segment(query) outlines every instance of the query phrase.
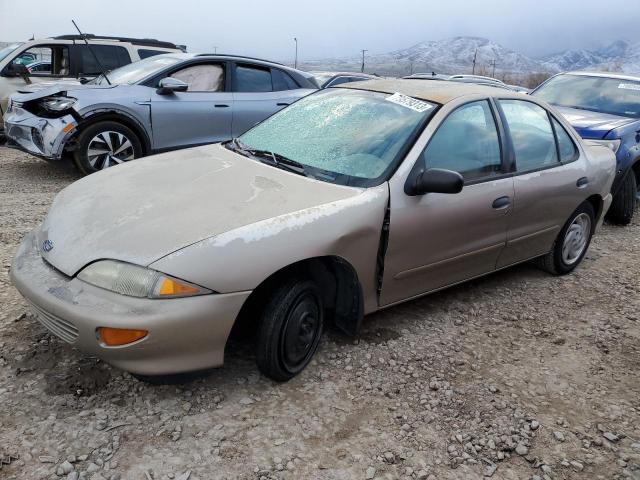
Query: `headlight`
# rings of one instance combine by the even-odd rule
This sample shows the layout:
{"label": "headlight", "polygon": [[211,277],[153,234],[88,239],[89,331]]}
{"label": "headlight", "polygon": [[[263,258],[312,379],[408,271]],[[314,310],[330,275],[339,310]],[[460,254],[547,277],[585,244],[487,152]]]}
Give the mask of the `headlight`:
{"label": "headlight", "polygon": [[91,264],[84,268],[76,277],[92,285],[124,295],[145,298],[172,298],[208,294],[212,291],[184,281],[176,279],[151,269],[128,263],[111,260],[102,260]]}
{"label": "headlight", "polygon": [[595,144],[604,146],[611,149],[614,153],[617,153],[621,143],[621,139],[617,139],[613,140],[589,140],[589,142]]}
{"label": "headlight", "polygon": [[59,96],[60,97],[46,97],[40,102],[43,107],[48,110],[57,112],[66,110],[70,108],[77,102],[76,98]]}

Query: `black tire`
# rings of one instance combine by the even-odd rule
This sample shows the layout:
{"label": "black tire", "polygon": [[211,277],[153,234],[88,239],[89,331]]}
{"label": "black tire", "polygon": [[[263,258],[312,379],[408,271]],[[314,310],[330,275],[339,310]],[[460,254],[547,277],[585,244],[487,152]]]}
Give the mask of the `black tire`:
{"label": "black tire", "polygon": [[256,348],[256,359],[259,370],[266,376],[278,382],[288,381],[299,373],[308,365],[316,351],[323,333],[324,313],[321,291],[314,282],[307,280],[300,280],[292,278],[278,286],[273,292],[261,315]]}
{"label": "black tire", "polygon": [[[115,165],[120,161],[125,161],[143,156],[143,149],[142,144],[137,134],[128,127],[116,121],[107,120],[97,122],[88,126],[79,133],[77,140],[77,144],[74,154],[74,160],[81,172],[87,175],[108,167]],[[107,153],[110,147],[113,154],[119,147],[120,135],[130,142],[131,146],[117,154],[117,160],[115,155],[106,154],[95,157],[89,157],[88,152],[90,143],[100,136],[107,138],[111,143],[111,147],[106,142],[102,142],[103,148]],[[101,146],[100,142],[96,145]],[[122,140],[122,144],[126,143]]]}
{"label": "black tire", "polygon": [[606,219],[614,223],[620,225],[628,225],[632,220],[637,201],[638,189],[637,181],[634,171],[630,170],[623,179],[619,190],[614,197]]}
{"label": "black tire", "polygon": [[[583,202],[571,215],[559,233],[550,252],[545,255],[538,258],[535,261],[538,267],[554,275],[564,275],[574,270],[582,261],[589,247],[595,228],[595,213],[592,205],[588,202]],[[586,215],[589,217],[590,225],[584,248],[579,256],[570,262],[566,262],[563,256],[563,250],[569,229],[573,225],[575,220],[582,215]]]}

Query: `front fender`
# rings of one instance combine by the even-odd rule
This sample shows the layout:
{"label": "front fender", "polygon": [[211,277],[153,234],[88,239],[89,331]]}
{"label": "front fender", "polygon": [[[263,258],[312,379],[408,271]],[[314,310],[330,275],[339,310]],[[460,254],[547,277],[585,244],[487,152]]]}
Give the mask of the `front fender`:
{"label": "front fender", "polygon": [[244,226],[204,240],[173,253],[151,264],[149,267],[223,293],[252,290],[273,274],[294,263],[315,257],[334,256],[342,258],[354,267],[362,287],[365,313],[375,310],[377,306],[376,277],[376,259],[388,196],[388,188],[385,184],[365,190],[357,196],[287,214]]}

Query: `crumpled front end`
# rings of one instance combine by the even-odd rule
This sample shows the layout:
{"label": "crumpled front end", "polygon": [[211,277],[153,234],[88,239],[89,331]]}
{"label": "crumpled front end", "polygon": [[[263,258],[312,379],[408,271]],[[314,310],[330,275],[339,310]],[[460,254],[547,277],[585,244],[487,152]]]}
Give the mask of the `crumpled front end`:
{"label": "crumpled front end", "polygon": [[68,114],[57,118],[47,118],[39,117],[29,112],[19,103],[10,101],[8,110],[4,117],[4,128],[8,146],[21,149],[31,154],[50,160],[57,160],[61,158],[66,139],[74,133],[77,123],[72,115]]}

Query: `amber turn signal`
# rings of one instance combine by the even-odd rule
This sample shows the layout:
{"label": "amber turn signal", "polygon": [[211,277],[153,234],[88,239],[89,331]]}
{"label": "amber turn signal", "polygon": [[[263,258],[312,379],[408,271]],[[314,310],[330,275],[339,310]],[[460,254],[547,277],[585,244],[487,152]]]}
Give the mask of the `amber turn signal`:
{"label": "amber turn signal", "polygon": [[158,296],[183,296],[192,295],[200,293],[200,289],[192,285],[177,280],[172,278],[164,277],[158,289]]}
{"label": "amber turn signal", "polygon": [[119,346],[129,344],[141,339],[147,336],[148,331],[144,330],[126,329],[103,327],[98,327],[98,336],[103,343],[108,346]]}

